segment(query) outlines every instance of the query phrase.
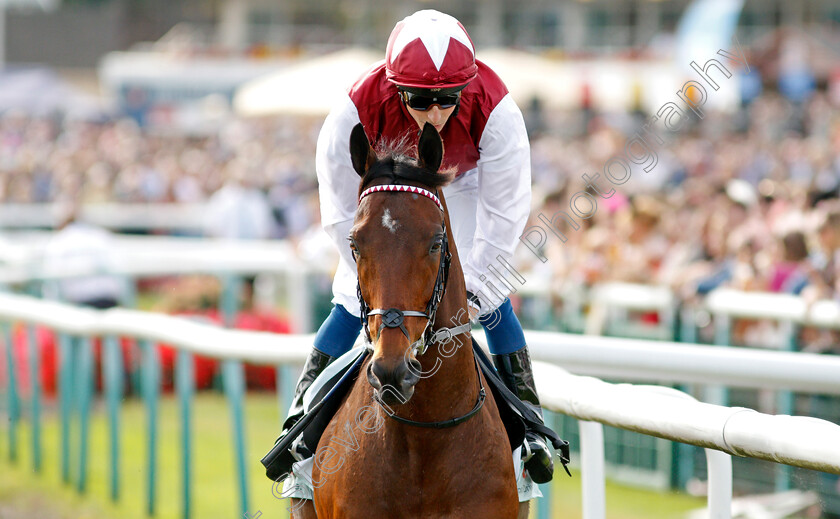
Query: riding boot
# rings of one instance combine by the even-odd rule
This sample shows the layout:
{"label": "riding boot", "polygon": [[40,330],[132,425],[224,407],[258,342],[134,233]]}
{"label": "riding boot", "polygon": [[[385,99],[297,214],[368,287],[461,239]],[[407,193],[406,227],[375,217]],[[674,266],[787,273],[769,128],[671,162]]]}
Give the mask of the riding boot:
{"label": "riding boot", "polygon": [[[530,356],[527,346],[515,352],[507,354],[493,355],[494,365],[505,384],[521,401],[538,414],[542,419],[542,411],[535,386]],[[553,464],[552,455],[543,437],[531,431],[527,431],[525,440],[523,458],[527,469],[533,481],[539,484],[549,482],[553,476]]]}
{"label": "riding boot", "polygon": [[[300,419],[304,413],[304,395],[317,377],[335,358],[320,351],[316,348],[312,348],[296,386],[290,410],[288,416],[283,425],[283,430],[275,443],[279,442]],[[301,442],[296,442],[291,448],[293,456],[299,461],[308,457],[309,452],[295,452],[305,448]]]}

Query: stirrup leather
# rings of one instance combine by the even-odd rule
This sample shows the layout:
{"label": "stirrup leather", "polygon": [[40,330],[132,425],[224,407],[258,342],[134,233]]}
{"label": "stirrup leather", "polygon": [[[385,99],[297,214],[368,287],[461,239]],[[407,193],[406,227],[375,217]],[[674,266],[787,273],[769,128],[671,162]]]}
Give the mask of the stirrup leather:
{"label": "stirrup leather", "polygon": [[288,416],[284,422],[282,431],[275,442],[275,448],[262,458],[261,462],[266,468],[266,476],[276,482],[281,480],[289,475],[293,464],[296,462],[306,458],[304,450],[308,450],[302,440],[302,436],[289,448],[282,451],[277,450],[277,444],[281,442],[298,421],[304,416],[303,396],[318,376],[335,358],[313,348],[308,357],[303,370],[296,386],[292,403]]}

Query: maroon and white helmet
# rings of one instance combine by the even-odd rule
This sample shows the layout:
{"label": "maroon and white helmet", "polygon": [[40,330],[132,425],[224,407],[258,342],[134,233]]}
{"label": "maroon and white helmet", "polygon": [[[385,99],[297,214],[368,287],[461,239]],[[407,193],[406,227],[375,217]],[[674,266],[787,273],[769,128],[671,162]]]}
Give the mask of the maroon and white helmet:
{"label": "maroon and white helmet", "polygon": [[386,53],[386,78],[399,86],[425,89],[463,87],[477,76],[474,46],[464,27],[453,17],[435,10],[420,10],[397,23],[389,38]]}

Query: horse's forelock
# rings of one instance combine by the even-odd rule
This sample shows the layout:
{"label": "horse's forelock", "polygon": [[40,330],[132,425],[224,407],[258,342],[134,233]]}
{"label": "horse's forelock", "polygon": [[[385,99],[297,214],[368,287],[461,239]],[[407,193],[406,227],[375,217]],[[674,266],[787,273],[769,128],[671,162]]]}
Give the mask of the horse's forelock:
{"label": "horse's forelock", "polygon": [[383,138],[375,145],[375,152],[380,159],[392,158],[396,161],[412,161],[414,156],[416,156],[416,143],[411,142],[409,134],[406,134],[401,137],[388,139]]}
{"label": "horse's forelock", "polygon": [[368,171],[363,178],[360,188],[360,192],[368,187],[376,179],[389,177],[389,183],[397,185],[401,181],[411,181],[420,183],[431,189],[435,189],[446,185],[454,179],[456,172],[456,168],[445,168],[436,173],[418,166],[416,144],[412,144],[408,134],[400,138],[380,141],[375,148],[378,160]]}

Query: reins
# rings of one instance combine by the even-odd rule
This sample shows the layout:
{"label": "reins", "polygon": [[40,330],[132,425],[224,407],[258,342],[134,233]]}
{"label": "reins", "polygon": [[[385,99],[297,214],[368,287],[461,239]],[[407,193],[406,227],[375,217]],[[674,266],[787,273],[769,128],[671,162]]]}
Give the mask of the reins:
{"label": "reins", "polygon": [[[409,425],[427,428],[442,429],[455,426],[465,422],[478,413],[483,406],[486,398],[486,391],[481,380],[477,360],[474,359],[476,372],[479,382],[479,394],[476,402],[471,411],[459,417],[447,420],[431,422],[424,422],[416,421],[400,417],[393,413],[385,413],[393,419],[398,422]],[[384,408],[385,407],[377,398],[377,402]]]}

